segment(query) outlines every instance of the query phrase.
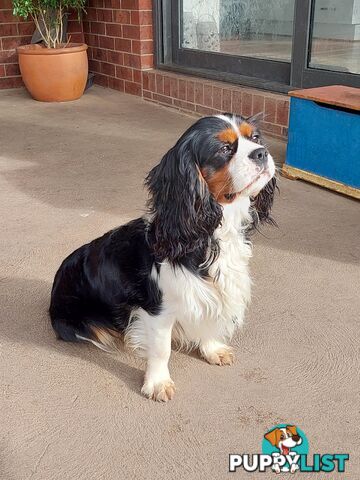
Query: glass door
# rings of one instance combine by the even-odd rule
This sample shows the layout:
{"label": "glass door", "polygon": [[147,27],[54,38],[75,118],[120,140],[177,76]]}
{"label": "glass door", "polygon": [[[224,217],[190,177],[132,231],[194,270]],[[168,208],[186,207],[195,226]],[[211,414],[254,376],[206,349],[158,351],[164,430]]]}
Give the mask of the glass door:
{"label": "glass door", "polygon": [[294,12],[295,0],[180,0],[175,2],[175,13],[178,17],[178,31],[174,36],[174,49],[176,62],[194,67],[223,69],[227,72],[242,75],[255,76],[259,78],[282,82],[288,82],[290,77],[290,67],[292,47]]}
{"label": "glass door", "polygon": [[182,0],[182,48],[192,48],[202,50],[219,52],[227,54],[290,62],[291,58],[294,6],[294,0],[271,0],[265,3],[261,0]]}
{"label": "glass door", "polygon": [[[360,87],[360,0],[301,0],[296,1],[296,15],[298,19],[295,26],[295,33],[292,63],[292,78],[291,85],[304,88],[335,84],[339,84]],[[296,25],[302,23],[302,28]]]}
{"label": "glass door", "polygon": [[315,0],[313,22],[309,67],[315,69],[329,70],[334,71],[348,73],[360,74],[360,2],[356,0]]}

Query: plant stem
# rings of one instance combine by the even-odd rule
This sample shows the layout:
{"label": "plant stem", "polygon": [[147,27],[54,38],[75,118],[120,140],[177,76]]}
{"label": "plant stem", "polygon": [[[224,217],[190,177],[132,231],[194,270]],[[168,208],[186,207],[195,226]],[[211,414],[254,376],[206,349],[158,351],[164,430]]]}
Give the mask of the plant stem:
{"label": "plant stem", "polygon": [[62,43],[63,41],[63,18],[62,7],[62,3],[60,0],[59,5],[59,11],[60,29],[60,34],[59,43]]}
{"label": "plant stem", "polygon": [[[45,31],[46,36],[44,40],[47,47],[48,48],[52,48],[51,41],[51,36],[50,31],[47,26],[48,24],[48,18],[45,17],[44,13],[42,8],[39,8],[40,16],[42,21],[42,25]],[[39,29],[41,35],[43,36],[42,33],[42,29]],[[46,11],[47,13],[49,12],[47,11]]]}

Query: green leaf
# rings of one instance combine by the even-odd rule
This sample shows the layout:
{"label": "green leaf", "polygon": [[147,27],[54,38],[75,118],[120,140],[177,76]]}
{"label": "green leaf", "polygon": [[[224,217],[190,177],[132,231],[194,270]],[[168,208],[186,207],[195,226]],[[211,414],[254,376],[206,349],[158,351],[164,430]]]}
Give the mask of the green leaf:
{"label": "green leaf", "polygon": [[[61,25],[62,17],[66,11],[77,11],[79,21],[80,19],[81,12],[85,11],[85,6],[86,0],[13,0],[13,15],[26,19],[31,16],[38,24],[42,25],[43,20],[48,30],[51,30],[54,25]],[[56,39],[51,41],[45,41],[46,46],[50,48],[58,47],[59,39]]]}

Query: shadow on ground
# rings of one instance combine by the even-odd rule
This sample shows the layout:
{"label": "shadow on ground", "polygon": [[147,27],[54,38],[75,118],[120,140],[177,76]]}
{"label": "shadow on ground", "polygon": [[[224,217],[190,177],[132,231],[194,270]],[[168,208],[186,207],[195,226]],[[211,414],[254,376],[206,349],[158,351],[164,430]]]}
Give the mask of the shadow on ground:
{"label": "shadow on ground", "polygon": [[[128,363],[135,360],[133,355],[120,352],[115,355],[105,353],[90,345],[83,343],[68,343],[56,339],[55,334],[51,327],[48,311],[51,289],[51,285],[45,281],[17,278],[6,278],[0,280],[1,293],[0,316],[3,320],[0,324],[0,338],[6,339],[15,344],[29,345],[33,348],[40,348],[48,352],[53,351],[65,356],[78,358],[88,363],[92,363],[107,371],[126,385],[132,391],[139,395],[143,379],[143,370],[130,365]],[[11,322],[10,313],[16,316],[17,322]],[[2,293],[7,291],[8,295]]]}

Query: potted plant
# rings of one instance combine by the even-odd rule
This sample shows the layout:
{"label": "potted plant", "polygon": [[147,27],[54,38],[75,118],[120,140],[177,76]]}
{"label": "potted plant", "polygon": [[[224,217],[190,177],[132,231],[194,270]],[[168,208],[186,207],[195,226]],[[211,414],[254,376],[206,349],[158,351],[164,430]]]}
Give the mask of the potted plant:
{"label": "potted plant", "polygon": [[84,91],[86,84],[88,72],[87,45],[70,43],[70,37],[67,43],[63,41],[63,29],[65,16],[70,9],[77,11],[79,19],[85,5],[85,0],[13,0],[14,15],[25,18],[32,17],[44,44],[31,44],[18,47],[19,63],[20,69],[24,83],[33,98],[40,101],[57,102],[73,100],[80,98]]}

